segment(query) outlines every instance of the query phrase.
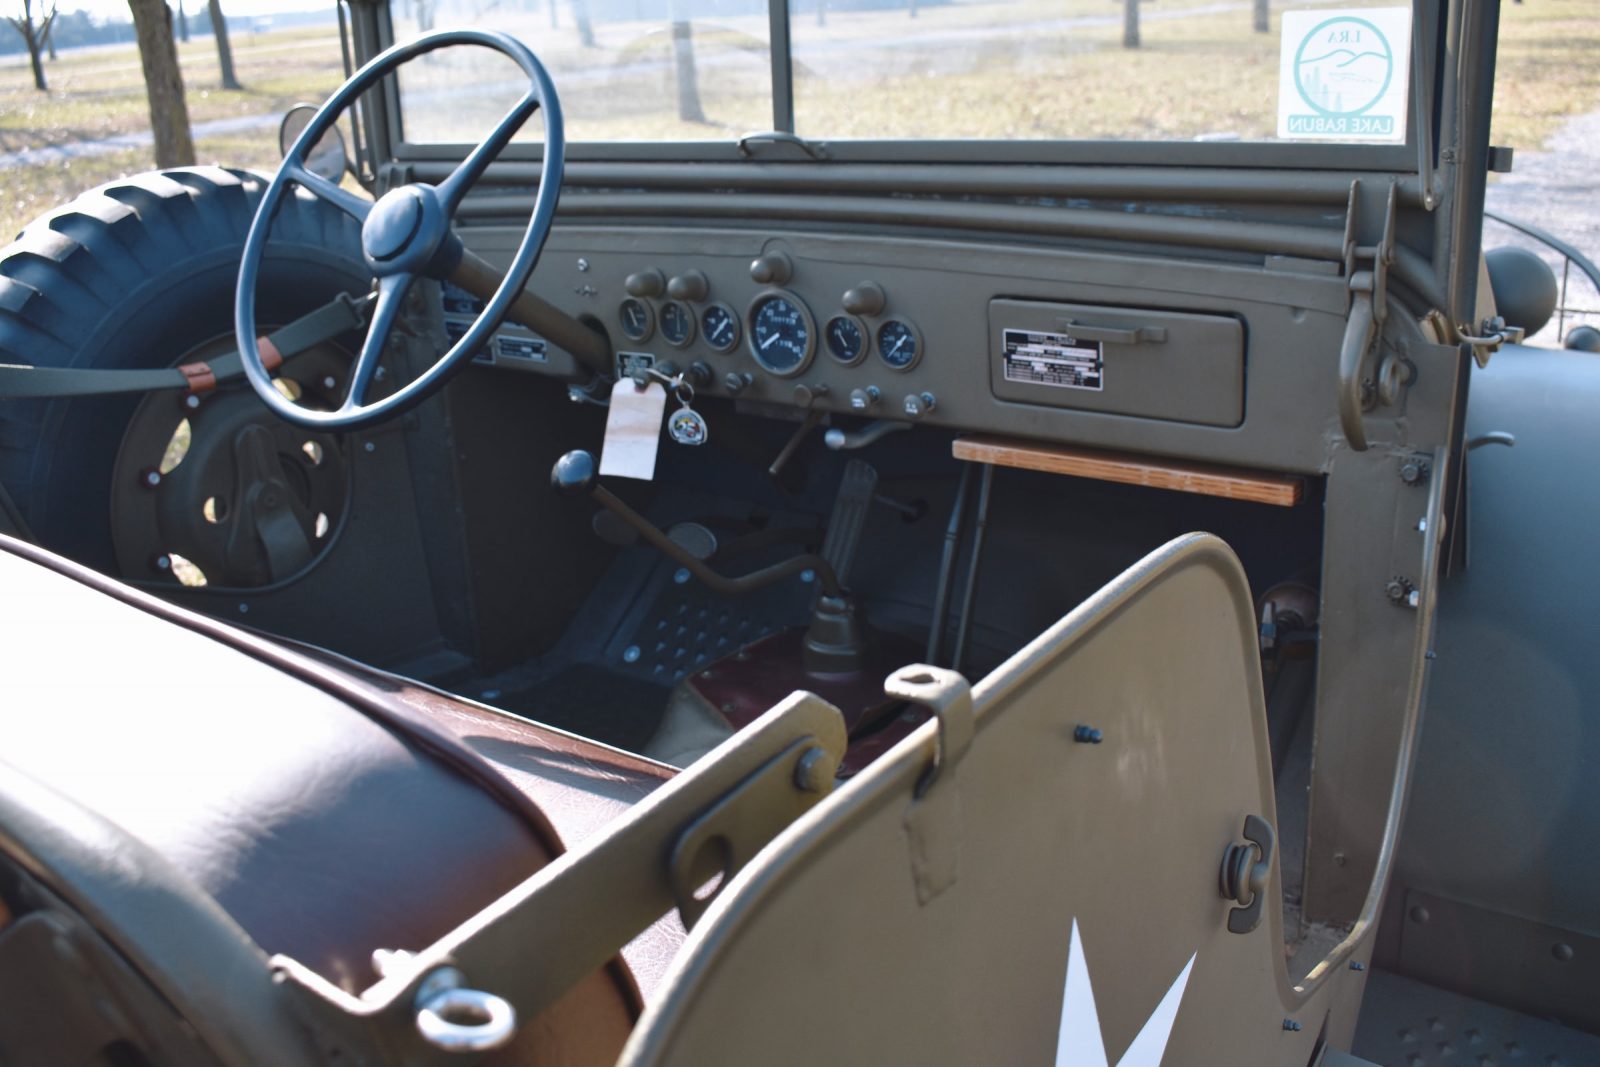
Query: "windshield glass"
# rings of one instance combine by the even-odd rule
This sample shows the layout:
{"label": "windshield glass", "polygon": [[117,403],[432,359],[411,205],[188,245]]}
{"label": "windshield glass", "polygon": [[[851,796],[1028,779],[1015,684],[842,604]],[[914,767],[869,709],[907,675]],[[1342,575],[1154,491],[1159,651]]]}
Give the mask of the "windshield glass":
{"label": "windshield glass", "polygon": [[[1411,9],[1359,0],[1277,7],[1253,0],[790,0],[786,52],[772,53],[769,12],[748,0],[547,0],[536,7],[507,8],[496,0],[403,0],[397,10],[399,40],[429,28],[467,24],[508,30],[528,42],[548,65],[562,97],[571,141],[724,141],[755,130],[784,130],[817,141],[924,139],[1193,141],[1276,140],[1403,143],[1406,135]],[[458,48],[405,67],[400,84],[407,141],[472,141],[514,102],[521,83],[510,63]]]}

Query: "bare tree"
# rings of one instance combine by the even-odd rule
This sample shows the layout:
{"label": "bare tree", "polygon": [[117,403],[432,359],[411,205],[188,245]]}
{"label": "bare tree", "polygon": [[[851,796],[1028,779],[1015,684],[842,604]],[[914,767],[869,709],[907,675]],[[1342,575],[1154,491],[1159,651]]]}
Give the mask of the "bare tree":
{"label": "bare tree", "polygon": [[49,61],[54,61],[58,59],[57,49],[54,37],[54,20],[45,28],[44,37],[47,48],[47,53]]}
{"label": "bare tree", "polygon": [[184,9],[183,0],[178,0],[178,14],[177,18],[178,32],[179,39],[184,43],[188,43],[190,39],[188,20]]}
{"label": "bare tree", "polygon": [[1140,34],[1138,0],[1124,0],[1123,47],[1131,49],[1140,47]]}
{"label": "bare tree", "polygon": [[238,90],[242,88],[236,77],[225,17],[221,9],[220,0],[208,0],[210,19],[219,59],[221,75],[221,87],[226,90]]}
{"label": "bare tree", "polygon": [[1253,9],[1253,30],[1258,33],[1270,33],[1270,23],[1269,0],[1254,0]]}
{"label": "bare tree", "polygon": [[41,51],[56,16],[56,9],[53,3],[41,22],[35,25],[31,0],[22,0],[22,13],[20,17],[6,16],[7,20],[23,38],[29,55],[35,87],[40,91],[49,91],[41,59]]}
{"label": "bare tree", "polygon": [[128,0],[133,17],[146,85],[152,132],[154,137],[155,161],[158,167],[191,165],[196,161],[182,79],[173,38],[172,13],[164,0]]}

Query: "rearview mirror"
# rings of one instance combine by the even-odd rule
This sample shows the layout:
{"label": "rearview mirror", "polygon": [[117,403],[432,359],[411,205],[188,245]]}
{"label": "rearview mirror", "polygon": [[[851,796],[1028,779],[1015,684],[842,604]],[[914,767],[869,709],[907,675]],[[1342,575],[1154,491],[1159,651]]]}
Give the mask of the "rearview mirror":
{"label": "rearview mirror", "polygon": [[[313,174],[337,183],[341,181],[349,165],[344,141],[336,124],[329,127],[306,154],[305,165]],[[286,156],[319,109],[312,104],[299,104],[289,109],[281,122],[278,135],[280,154]]]}

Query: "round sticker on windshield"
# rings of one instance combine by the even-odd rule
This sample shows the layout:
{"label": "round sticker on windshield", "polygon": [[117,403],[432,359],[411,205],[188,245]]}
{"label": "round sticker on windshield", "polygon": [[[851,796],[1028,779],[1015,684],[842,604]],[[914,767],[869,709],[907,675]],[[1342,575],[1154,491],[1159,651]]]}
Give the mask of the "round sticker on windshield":
{"label": "round sticker on windshield", "polygon": [[1321,115],[1360,115],[1377,103],[1388,88],[1393,72],[1393,52],[1384,34],[1366,19],[1342,17],[1324,21],[1302,40],[1295,59],[1295,85],[1302,100]]}
{"label": "round sticker on windshield", "polygon": [[1280,83],[1279,134],[1280,138],[1401,142],[1405,136],[1410,17],[1409,9],[1362,9],[1357,12],[1287,12],[1283,15],[1282,68]]}

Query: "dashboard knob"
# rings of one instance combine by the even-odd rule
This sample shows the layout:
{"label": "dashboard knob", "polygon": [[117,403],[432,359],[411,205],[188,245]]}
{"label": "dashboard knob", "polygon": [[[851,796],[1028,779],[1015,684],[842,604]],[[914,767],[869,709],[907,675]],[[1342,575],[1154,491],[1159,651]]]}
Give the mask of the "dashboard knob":
{"label": "dashboard knob", "polygon": [[629,275],[625,281],[625,289],[632,296],[642,298],[659,297],[665,291],[666,283],[662,272],[655,268],[649,268]]}
{"label": "dashboard knob", "polygon": [[881,397],[881,393],[877,386],[868,386],[864,388],[856,388],[851,391],[849,400],[851,409],[857,411],[867,411],[874,407],[879,401]]}
{"label": "dashboard knob", "polygon": [[923,392],[914,394],[909,394],[904,398],[903,405],[904,414],[909,418],[916,419],[935,410],[937,403],[935,396],[929,392]]}
{"label": "dashboard knob", "polygon": [[674,299],[695,302],[704,301],[709,293],[709,283],[704,273],[698,270],[689,270],[672,278],[667,285],[667,295]]}
{"label": "dashboard knob", "polygon": [[749,373],[737,372],[729,372],[724,379],[724,387],[730,395],[737,396],[752,382],[753,378]]}
{"label": "dashboard knob", "polygon": [[563,455],[556,462],[551,473],[551,484],[556,491],[564,495],[573,496],[588,492],[594,486],[597,470],[595,458],[590,452],[575,449]]}
{"label": "dashboard knob", "polygon": [[687,377],[691,385],[697,388],[707,388],[713,380],[713,370],[706,362],[697,360],[692,363],[687,373]]}
{"label": "dashboard knob", "polygon": [[826,383],[817,383],[813,385],[803,384],[796,385],[793,395],[796,404],[809,409],[816,400],[828,394],[830,389]]}
{"label": "dashboard knob", "polygon": [[786,284],[793,275],[793,264],[789,257],[781,251],[773,251],[753,260],[750,266],[750,275],[756,283],[780,286]]}
{"label": "dashboard knob", "polygon": [[851,314],[873,317],[880,314],[886,306],[886,293],[876,282],[864,281],[843,293],[842,302],[843,309]]}

